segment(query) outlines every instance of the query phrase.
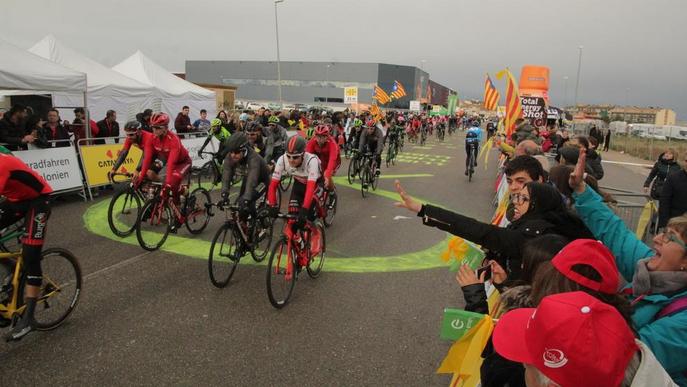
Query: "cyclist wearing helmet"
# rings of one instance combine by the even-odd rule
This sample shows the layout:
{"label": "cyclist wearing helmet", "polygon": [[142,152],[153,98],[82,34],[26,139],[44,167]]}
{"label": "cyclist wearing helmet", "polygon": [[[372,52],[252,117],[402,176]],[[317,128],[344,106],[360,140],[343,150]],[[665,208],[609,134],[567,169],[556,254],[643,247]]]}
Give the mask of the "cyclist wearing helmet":
{"label": "cyclist wearing helmet", "polygon": [[166,168],[165,185],[164,190],[169,192],[173,195],[175,202],[179,200],[179,189],[182,182],[190,170],[192,162],[188,152],[177,135],[168,131],[169,117],[166,113],[155,113],[151,118],[150,124],[153,129],[154,138],[147,143],[144,150],[144,159],[141,171],[141,176],[134,182],[137,187],[142,181],[142,176],[145,176],[155,158],[162,159],[165,163]]}
{"label": "cyclist wearing helmet", "polygon": [[308,142],[306,148],[306,152],[317,155],[319,157],[324,174],[324,185],[327,190],[333,190],[334,186],[332,177],[338,169],[341,163],[341,159],[338,145],[334,139],[330,134],[330,129],[329,125],[320,125],[315,128],[315,137]]}
{"label": "cyclist wearing helmet", "polygon": [[350,134],[346,137],[351,148],[352,149],[358,149],[359,140],[362,132],[362,124],[363,126],[362,120],[356,118],[353,123]]}
{"label": "cyclist wearing helmet", "polygon": [[[469,128],[466,133],[465,145],[466,155],[466,164],[465,175],[468,176],[468,171],[471,152],[477,152],[479,148],[479,145],[482,139],[482,131],[479,125],[479,121],[473,120]],[[477,154],[475,154],[475,166],[477,166]]]}
{"label": "cyclist wearing helmet", "polygon": [[375,159],[376,164],[375,168],[375,172],[378,176],[380,173],[379,167],[381,164],[381,156],[384,145],[384,136],[380,128],[378,128],[373,120],[368,120],[360,136],[359,144],[358,148],[361,154],[368,152],[372,153]]}
{"label": "cyclist wearing helmet", "polygon": [[268,125],[269,127],[266,134],[266,147],[265,158],[268,163],[274,163],[284,154],[288,137],[286,130],[280,125],[278,117],[274,116],[270,116],[268,120]]}
{"label": "cyclist wearing helmet", "polygon": [[219,147],[216,153],[215,157],[219,160],[224,160],[226,153],[225,145],[231,135],[229,131],[225,128],[223,126],[221,119],[215,118],[210,121],[210,130],[207,137],[205,141],[198,151],[198,156],[202,159],[202,153],[205,148],[214,136],[219,142]]}
{"label": "cyclist wearing helmet", "polygon": [[228,201],[231,184],[238,169],[242,170],[243,179],[241,188],[237,202],[239,206],[239,215],[240,219],[245,221],[249,215],[255,215],[255,203],[261,196],[265,194],[270,182],[270,176],[271,170],[266,161],[253,149],[245,133],[239,132],[230,137],[226,145],[227,155],[224,161],[221,196],[224,201]]}
{"label": "cyclist wearing helmet", "polygon": [[320,160],[316,155],[306,152],[306,140],[302,137],[298,135],[289,138],[285,154],[277,160],[268,191],[268,203],[271,207],[273,216],[278,210],[276,206],[276,194],[281,178],[284,174],[293,176],[294,181],[289,202],[289,213],[298,213],[298,218],[294,227],[301,228],[306,224],[306,220],[314,220],[316,216],[313,202],[318,184],[321,180]]}
{"label": "cyclist wearing helmet", "polygon": [[[118,158],[112,168],[108,173],[108,177],[111,181],[113,174],[117,172],[126,159],[127,156],[132,145],[143,151],[145,150],[146,144],[152,141],[154,137],[152,133],[144,131],[140,122],[135,120],[134,121],[130,121],[125,124],[124,131],[126,138],[121,150],[120,150]],[[160,164],[154,163],[148,171],[146,177],[152,181],[159,181],[158,174],[162,168]],[[144,157],[141,157],[135,171],[133,171],[133,181],[137,180],[142,167]]]}

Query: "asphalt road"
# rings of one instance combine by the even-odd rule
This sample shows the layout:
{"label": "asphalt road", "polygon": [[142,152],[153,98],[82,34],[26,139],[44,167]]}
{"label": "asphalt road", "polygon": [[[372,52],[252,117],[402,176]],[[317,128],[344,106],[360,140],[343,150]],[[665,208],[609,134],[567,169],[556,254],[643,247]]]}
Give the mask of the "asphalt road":
{"label": "asphalt road", "polygon": [[[80,260],[85,279],[80,304],[64,325],[53,331],[33,333],[19,343],[0,343],[0,370],[4,376],[3,385],[259,385],[447,385],[451,378],[434,373],[451,344],[438,338],[444,308],[463,306],[461,291],[439,256],[447,235],[441,231],[423,226],[418,218],[406,210],[393,207],[393,175],[398,175],[408,192],[420,198],[486,221],[491,215],[497,153],[492,152],[487,170],[480,164],[471,184],[463,174],[464,163],[463,136],[457,135],[440,144],[432,138],[426,147],[407,145],[396,166],[383,168],[378,193],[363,199],[359,191],[338,181],[339,207],[333,226],[327,230],[327,258],[322,276],[315,280],[300,276],[290,303],[283,310],[272,309],[265,292],[265,266],[241,264],[227,289],[217,289],[210,284],[203,252],[221,221],[215,216],[207,230],[189,243],[190,235],[184,229],[165,245],[166,250],[146,253],[131,240],[122,241],[102,231],[108,225],[97,203],[66,199],[55,204],[49,225],[48,242],[71,250]],[[639,186],[644,177],[615,164],[606,168],[608,185],[631,188]],[[346,160],[337,175],[345,177]]]}

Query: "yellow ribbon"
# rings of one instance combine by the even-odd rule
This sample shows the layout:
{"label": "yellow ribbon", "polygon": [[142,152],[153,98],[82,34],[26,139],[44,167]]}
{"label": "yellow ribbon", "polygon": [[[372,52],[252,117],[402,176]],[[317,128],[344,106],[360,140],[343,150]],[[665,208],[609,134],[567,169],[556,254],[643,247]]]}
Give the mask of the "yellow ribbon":
{"label": "yellow ribbon", "polygon": [[636,234],[637,238],[642,239],[645,233],[647,227],[651,219],[652,214],[656,211],[656,208],[653,200],[646,203],[641,213],[636,230]]}

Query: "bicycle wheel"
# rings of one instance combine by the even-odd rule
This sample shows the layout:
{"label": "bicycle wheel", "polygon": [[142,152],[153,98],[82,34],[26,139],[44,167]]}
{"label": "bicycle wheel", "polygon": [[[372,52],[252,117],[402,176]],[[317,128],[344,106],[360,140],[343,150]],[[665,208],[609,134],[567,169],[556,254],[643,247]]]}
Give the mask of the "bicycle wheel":
{"label": "bicycle wheel", "polygon": [[184,208],[185,220],[185,224],[189,232],[193,234],[199,234],[205,229],[208,224],[211,215],[209,211],[211,207],[211,198],[209,192],[204,188],[200,187],[193,190],[187,199]]}
{"label": "bicycle wheel", "polygon": [[108,209],[108,223],[111,230],[114,234],[120,237],[125,237],[133,233],[138,215],[141,205],[138,195],[132,194],[131,190],[127,189],[116,193],[111,200]]}
{"label": "bicycle wheel", "polygon": [[[36,329],[44,331],[53,329],[61,325],[77,305],[81,294],[82,280],[81,268],[75,256],[67,250],[59,248],[51,248],[43,251],[41,255],[41,265],[43,273],[43,280],[36,306],[34,317]],[[23,293],[25,287],[23,282],[20,300],[24,300]]]}
{"label": "bicycle wheel", "polygon": [[[288,243],[286,237],[282,236],[273,247],[268,264],[266,276],[267,292],[269,300],[273,307],[280,309],[284,307],[292,295],[296,279],[295,264],[296,253],[292,250],[290,258],[287,251],[288,247]],[[289,273],[289,265],[292,266]]]}
{"label": "bicycle wheel", "polygon": [[353,158],[349,163],[347,176],[349,184],[352,184],[358,172],[357,170],[358,168],[358,163],[357,158]]}
{"label": "bicycle wheel", "polygon": [[146,202],[139,213],[136,226],[136,235],[140,246],[147,251],[153,251],[159,249],[167,238],[171,229],[174,219],[172,212],[167,203],[158,198],[154,198]]}
{"label": "bicycle wheel", "polygon": [[369,165],[366,165],[361,168],[361,193],[363,198],[365,198],[369,191],[370,175],[370,169]]}
{"label": "bicycle wheel", "polygon": [[309,252],[310,253],[314,253],[311,257],[309,262],[306,268],[308,275],[312,278],[318,277],[321,272],[324,263],[326,250],[326,246],[325,229],[323,225],[319,222],[315,222],[315,226],[319,229],[320,234],[319,249],[314,251],[310,251],[314,246],[311,242]]}
{"label": "bicycle wheel", "polygon": [[290,187],[293,179],[291,175],[286,176],[288,177],[282,177],[282,179],[280,181],[280,188],[283,192],[287,191]]}
{"label": "bicycle wheel", "polygon": [[225,222],[218,230],[213,238],[208,258],[209,277],[212,284],[219,288],[225,288],[235,271],[240,259],[231,259],[236,251],[237,239],[232,223]]}
{"label": "bicycle wheel", "polygon": [[375,169],[370,168],[370,175],[369,173],[370,185],[374,191],[377,188],[379,180],[379,175],[377,175],[376,171],[376,167]]}
{"label": "bicycle wheel", "polygon": [[330,227],[336,214],[337,209],[338,199],[337,194],[335,190],[329,192],[325,206],[326,214],[325,212],[324,224],[326,227]]}
{"label": "bicycle wheel", "polygon": [[474,167],[475,161],[474,152],[471,152],[469,165],[468,174],[469,182],[471,182],[474,171]]}
{"label": "bicycle wheel", "polygon": [[274,223],[272,218],[270,218],[265,210],[257,212],[253,227],[253,234],[251,238],[252,244],[251,255],[255,262],[260,262],[264,260],[270,250],[273,234]]}
{"label": "bicycle wheel", "polygon": [[387,153],[385,162],[387,168],[391,165],[393,157],[393,145],[394,144],[390,143],[387,149]]}
{"label": "bicycle wheel", "polygon": [[198,183],[198,187],[203,187],[211,191],[214,188],[216,179],[217,179],[214,161],[210,160],[203,165],[198,172],[197,179]]}

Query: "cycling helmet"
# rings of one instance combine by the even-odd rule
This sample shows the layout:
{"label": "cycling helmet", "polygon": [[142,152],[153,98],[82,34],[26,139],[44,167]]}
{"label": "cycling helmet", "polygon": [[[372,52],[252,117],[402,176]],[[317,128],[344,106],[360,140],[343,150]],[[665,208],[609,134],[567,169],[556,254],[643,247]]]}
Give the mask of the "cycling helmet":
{"label": "cycling helmet", "polygon": [[276,116],[270,116],[268,120],[269,125],[270,124],[275,123],[273,124],[278,124],[279,122],[279,118]]}
{"label": "cycling helmet", "polygon": [[242,121],[248,121],[249,116],[248,115],[247,113],[241,113],[239,116],[239,120]]}
{"label": "cycling helmet", "polygon": [[130,132],[140,130],[141,128],[141,124],[139,121],[133,120],[127,122],[124,127],[124,131]]}
{"label": "cycling helmet", "polygon": [[365,127],[370,128],[375,126],[375,121],[371,119],[366,122]]}
{"label": "cycling helmet", "polygon": [[239,132],[230,137],[227,141],[226,146],[226,151],[229,152],[236,153],[241,151],[247,149],[248,145],[248,140],[245,133]]}
{"label": "cycling helmet", "polygon": [[362,120],[358,119],[355,119],[353,122],[353,126],[356,127],[361,127],[363,124]]}
{"label": "cycling helmet", "polygon": [[302,154],[305,152],[306,144],[306,140],[302,137],[298,135],[295,135],[288,140],[287,145],[286,153],[294,155]]}
{"label": "cycling helmet", "polygon": [[247,124],[244,130],[248,133],[258,132],[262,132],[263,127],[262,126],[259,122],[251,122]]}
{"label": "cycling helmet", "polygon": [[397,120],[400,124],[400,122],[405,122],[405,120],[404,116],[400,115],[401,116],[398,116]]}
{"label": "cycling helmet", "polygon": [[169,120],[170,122],[169,116],[165,113],[159,112],[153,114],[150,120],[150,125],[151,127],[162,126],[167,127],[169,124]]}
{"label": "cycling helmet", "polygon": [[330,133],[330,129],[329,125],[323,124],[324,125],[319,125],[315,127],[315,135],[318,136],[328,136]]}
{"label": "cycling helmet", "polygon": [[210,125],[212,127],[217,127],[222,125],[223,124],[221,119],[217,118],[215,118],[211,120]]}

